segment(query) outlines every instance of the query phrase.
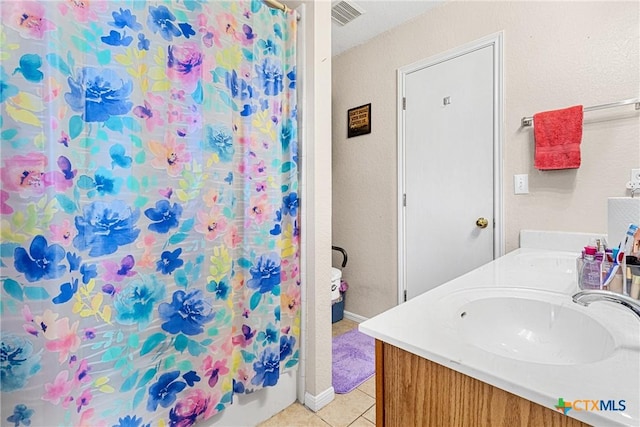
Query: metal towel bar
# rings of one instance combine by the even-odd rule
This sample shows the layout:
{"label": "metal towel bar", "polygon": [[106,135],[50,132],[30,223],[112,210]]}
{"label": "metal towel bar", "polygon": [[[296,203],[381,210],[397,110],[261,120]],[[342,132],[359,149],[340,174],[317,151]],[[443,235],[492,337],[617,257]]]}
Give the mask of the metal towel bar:
{"label": "metal towel bar", "polygon": [[[635,104],[635,109],[640,111],[640,97],[635,99],[630,99],[611,103],[592,106],[584,108],[583,111],[585,112],[618,107],[626,105]],[[523,117],[521,120],[521,127],[528,127],[533,125],[533,117]]]}

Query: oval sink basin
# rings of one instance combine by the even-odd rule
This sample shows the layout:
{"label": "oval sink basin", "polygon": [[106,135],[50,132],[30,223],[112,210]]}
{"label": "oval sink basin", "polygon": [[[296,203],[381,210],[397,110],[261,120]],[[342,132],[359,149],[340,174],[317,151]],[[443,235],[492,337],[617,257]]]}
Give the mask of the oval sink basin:
{"label": "oval sink basin", "polygon": [[600,323],[586,314],[573,308],[570,301],[561,305],[544,299],[526,298],[515,296],[493,296],[468,301],[458,309],[458,328],[463,338],[469,343],[488,352],[501,356],[528,362],[561,365],[585,364],[602,360],[612,355],[615,349],[614,339],[610,332]]}

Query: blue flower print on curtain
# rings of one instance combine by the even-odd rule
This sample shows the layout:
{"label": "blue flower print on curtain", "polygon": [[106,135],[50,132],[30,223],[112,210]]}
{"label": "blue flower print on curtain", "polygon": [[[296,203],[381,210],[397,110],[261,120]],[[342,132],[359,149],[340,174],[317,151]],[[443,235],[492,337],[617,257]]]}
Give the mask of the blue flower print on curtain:
{"label": "blue flower print on curtain", "polygon": [[145,424],[142,418],[138,418],[136,415],[132,416],[128,414],[127,416],[119,418],[117,422],[113,427],[151,427],[150,423]]}
{"label": "blue flower print on curtain", "polygon": [[221,162],[230,162],[232,159],[235,151],[233,143],[233,138],[231,133],[226,126],[208,126],[206,128],[206,133],[205,148],[212,151],[217,154]]}
{"label": "blue flower print on curtain", "polygon": [[115,71],[108,69],[98,69],[91,67],[82,67],[76,80],[69,76],[68,81],[70,92],[65,94],[65,99],[74,112],[83,112],[83,119],[88,122],[103,122],[114,116],[127,114],[132,109],[132,102],[128,100],[132,92],[132,84],[130,80],[121,78]]}
{"label": "blue flower print on curtain", "polygon": [[0,390],[3,392],[10,392],[22,389],[26,385],[30,378],[40,370],[40,355],[35,353],[31,342],[25,338],[14,334],[3,334],[0,343]]}
{"label": "blue flower print on curtain", "polygon": [[168,408],[176,401],[178,393],[184,389],[187,385],[184,381],[177,380],[180,375],[180,371],[173,371],[161,375],[158,381],[151,386],[149,390],[149,396],[147,406],[147,410],[152,412],[157,410],[159,404],[164,408]]}
{"label": "blue flower print on curtain", "polygon": [[[102,196],[109,195],[116,195],[119,193],[123,183],[123,179],[118,177],[114,177],[113,172],[103,167],[101,167],[96,171],[94,181],[92,186],[97,191],[98,195]],[[88,196],[91,197],[91,194],[88,193]]]}
{"label": "blue flower print on curtain", "polygon": [[164,251],[161,255],[161,259],[157,263],[157,271],[159,271],[163,274],[170,274],[185,263],[183,260],[179,258],[183,248],[179,248],[174,251]]}
{"label": "blue flower print on curtain", "polygon": [[5,72],[4,67],[0,67],[0,103],[4,103],[6,99],[16,96],[19,92],[16,86],[9,83],[9,76]]}
{"label": "blue flower print on curtain", "polygon": [[179,220],[182,213],[182,208],[177,202],[172,205],[166,200],[161,200],[155,203],[155,208],[148,208],[144,213],[152,222],[148,227],[149,229],[158,233],[168,233],[169,230],[178,226]]}
{"label": "blue flower print on curtain", "polygon": [[275,286],[280,284],[281,277],[280,260],[278,255],[274,253],[269,254],[261,257],[257,260],[256,265],[250,269],[251,279],[248,280],[247,285],[250,289],[255,289],[262,293],[271,292]]}
{"label": "blue flower print on curtain", "polygon": [[6,418],[9,423],[14,423],[14,427],[18,427],[21,425],[28,426],[32,425],[31,424],[30,416],[31,417],[35,411],[33,409],[29,409],[26,405],[22,404],[17,404],[14,409],[13,414]]}
{"label": "blue flower print on curtain", "polygon": [[14,256],[15,260],[15,267],[17,271],[25,274],[25,278],[30,282],[34,282],[43,279],[54,279],[64,274],[66,267],[59,264],[65,257],[65,252],[61,245],[55,244],[49,246],[46,239],[43,236],[39,235],[32,240],[28,253],[24,248],[20,247],[16,248]]}
{"label": "blue flower print on curtain", "polygon": [[[79,270],[82,276],[82,281],[85,285],[89,283],[93,278],[97,277],[97,266],[94,264],[83,264],[80,268]],[[70,269],[71,271],[71,266]]]}
{"label": "blue flower print on curtain", "polygon": [[294,14],[269,9],[260,1],[168,1],[95,0],[84,2],[23,0],[2,2],[0,32],[0,116],[2,146],[0,166],[0,412],[6,425],[89,425],[97,427],[191,426],[209,419],[239,401],[234,394],[259,393],[261,388],[281,386],[282,373],[297,367],[299,359],[301,286],[300,269],[300,205],[296,76],[296,20]]}
{"label": "blue flower print on curtain", "polygon": [[140,233],[140,229],[134,228],[139,216],[139,210],[132,211],[130,207],[122,200],[114,200],[109,203],[97,201],[85,206],[83,216],[75,216],[75,224],[78,234],[73,240],[74,246],[81,251],[89,249],[89,255],[94,257],[111,254],[117,251],[119,247],[134,242]]}
{"label": "blue flower print on curtain", "polygon": [[297,211],[299,207],[299,200],[297,195],[294,191],[283,198],[283,215],[290,215],[294,217],[298,216],[297,215]]}
{"label": "blue flower print on curtain", "polygon": [[293,354],[295,347],[296,341],[295,337],[291,336],[280,336],[280,360],[286,359],[289,355]]}
{"label": "blue flower print on curtain", "polygon": [[161,5],[157,7],[149,6],[149,16],[147,22],[148,27],[155,33],[159,32],[163,39],[167,41],[172,41],[174,37],[179,37],[181,33],[180,29],[173,23],[176,19],[175,15],[165,6]]}
{"label": "blue flower print on curtain", "polygon": [[115,313],[115,320],[119,323],[125,325],[137,324],[141,330],[147,327],[152,319],[153,313],[157,303],[163,300],[165,295],[165,286],[154,275],[144,276],[130,282],[122,289],[117,290],[111,285],[104,285],[103,292],[114,296],[113,299],[113,305]]}
{"label": "blue flower print on curtain", "polygon": [[139,31],[143,29],[143,26],[137,22],[137,17],[132,14],[131,10],[127,9],[119,8],[119,11],[112,11],[113,22],[109,22],[109,25],[120,29],[124,29],[127,27],[135,31]]}
{"label": "blue flower print on curtain", "polygon": [[283,88],[283,80],[282,69],[280,63],[269,58],[265,58],[262,64],[255,66],[264,90],[265,95],[274,96],[279,94]]}
{"label": "blue flower print on curtain", "polygon": [[171,303],[161,303],[158,309],[160,317],[164,322],[161,328],[170,333],[175,334],[181,332],[187,335],[196,335],[202,332],[205,324],[213,319],[215,314],[211,305],[210,301],[206,300],[201,290],[197,289],[187,293],[181,290],[176,291],[173,295]]}
{"label": "blue flower print on curtain", "polygon": [[245,100],[253,97],[253,89],[245,80],[238,77],[236,70],[234,70],[230,73],[226,72],[225,79],[225,83],[227,87],[230,91],[231,96],[234,98],[238,98],[242,100]]}
{"label": "blue flower print on curtain", "polygon": [[256,374],[251,381],[253,385],[272,386],[276,384],[279,378],[279,373],[280,371],[279,366],[280,356],[271,348],[267,348],[261,353],[259,361],[254,363],[254,369]]}

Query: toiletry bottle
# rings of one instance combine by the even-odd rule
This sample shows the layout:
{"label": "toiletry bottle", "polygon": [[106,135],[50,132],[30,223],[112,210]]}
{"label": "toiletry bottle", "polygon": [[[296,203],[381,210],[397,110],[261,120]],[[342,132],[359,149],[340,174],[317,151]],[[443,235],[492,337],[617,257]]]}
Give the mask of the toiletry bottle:
{"label": "toiletry bottle", "polygon": [[588,246],[585,249],[584,259],[580,275],[580,280],[579,285],[581,289],[601,289],[601,277],[600,266],[595,257],[597,251],[596,247]]}
{"label": "toiletry bottle", "polygon": [[633,256],[628,256],[626,260],[631,262],[629,267],[630,271],[631,281],[628,295],[632,298],[636,299],[640,299],[640,258]]}
{"label": "toiletry bottle", "polygon": [[611,268],[611,263],[608,261],[606,252],[602,251],[597,251],[595,255],[595,259],[597,264],[599,268],[600,276],[599,283],[603,285],[598,287],[601,289],[608,290],[607,286],[604,285],[610,266]]}
{"label": "toiletry bottle", "polygon": [[608,287],[608,291],[609,290],[616,293],[623,294],[623,278],[622,269],[618,268],[613,277]]}
{"label": "toiletry bottle", "polygon": [[634,275],[632,279],[632,283],[630,289],[629,296],[632,298],[636,299],[640,299],[640,276]]}
{"label": "toiletry bottle", "polygon": [[614,276],[609,284],[609,290],[616,293],[623,294],[625,293],[625,281],[624,276],[626,267],[626,263],[624,260],[624,256],[619,256],[620,252],[619,248],[613,248],[611,253],[613,264],[614,262],[615,271]]}

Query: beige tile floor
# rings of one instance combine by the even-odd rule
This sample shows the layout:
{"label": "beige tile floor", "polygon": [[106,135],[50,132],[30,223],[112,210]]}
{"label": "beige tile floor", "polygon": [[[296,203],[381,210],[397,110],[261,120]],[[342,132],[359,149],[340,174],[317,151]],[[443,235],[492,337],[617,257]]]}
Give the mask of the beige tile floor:
{"label": "beige tile floor", "polygon": [[[370,427],[375,426],[375,377],[368,380],[351,392],[346,394],[336,394],[333,401],[316,413],[297,402],[288,407],[268,420],[258,426],[263,427],[348,427]],[[357,323],[346,319],[333,323],[332,328],[333,337],[339,335],[357,327]]]}

